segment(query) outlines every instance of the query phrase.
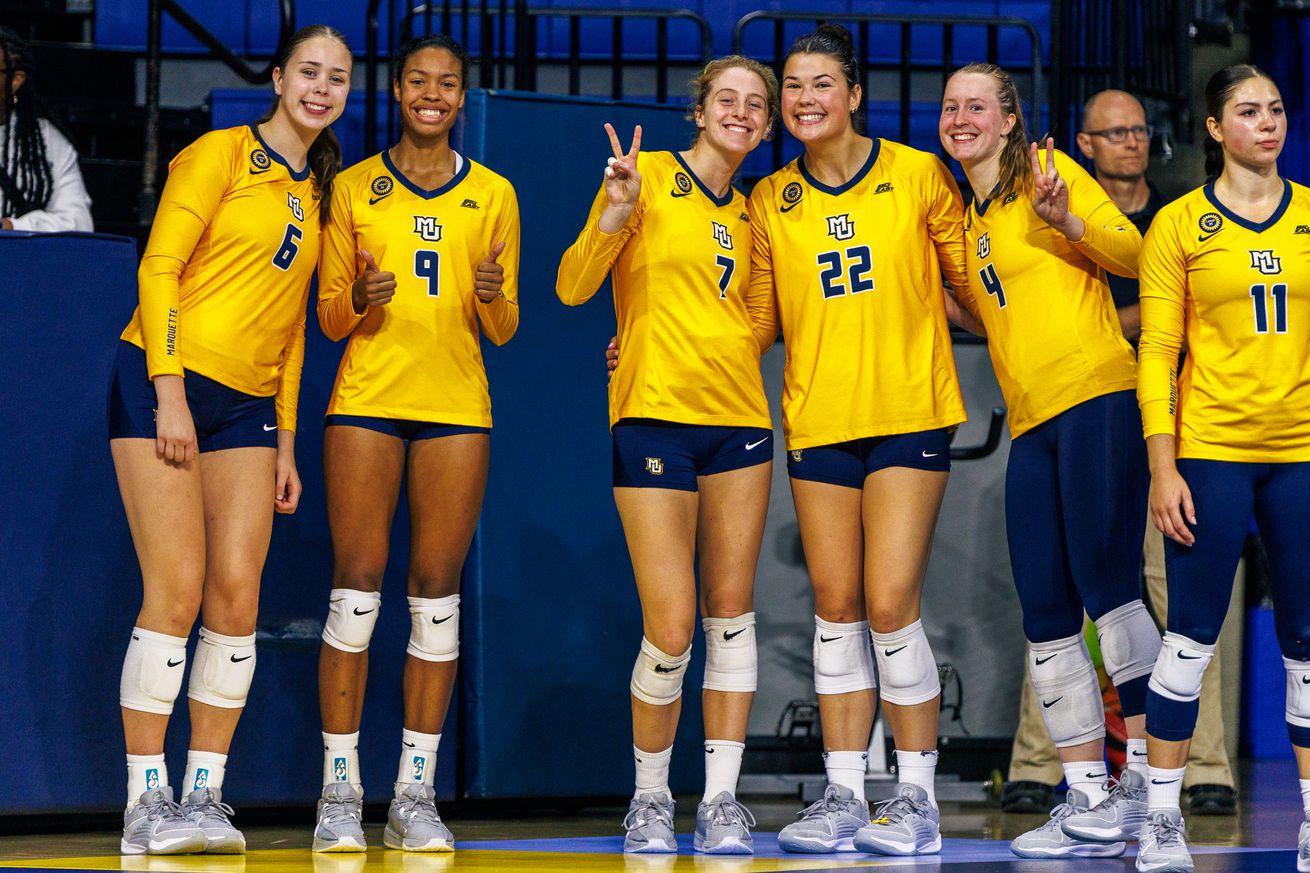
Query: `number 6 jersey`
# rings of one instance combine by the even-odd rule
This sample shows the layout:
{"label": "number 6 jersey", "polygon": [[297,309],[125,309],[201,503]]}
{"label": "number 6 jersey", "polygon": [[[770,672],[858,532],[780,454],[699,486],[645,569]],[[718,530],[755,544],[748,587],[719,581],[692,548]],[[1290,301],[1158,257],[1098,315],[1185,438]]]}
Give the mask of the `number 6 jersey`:
{"label": "number 6 jersey", "polygon": [[[1284,197],[1270,218],[1258,224],[1236,215],[1220,202],[1209,183],[1162,208],[1147,234],[1141,257],[1141,315],[1138,392],[1146,435],[1176,434],[1178,457],[1245,462],[1310,462],[1310,188],[1284,181]],[[1181,374],[1175,379],[1179,351],[1185,338],[1187,351]]]}

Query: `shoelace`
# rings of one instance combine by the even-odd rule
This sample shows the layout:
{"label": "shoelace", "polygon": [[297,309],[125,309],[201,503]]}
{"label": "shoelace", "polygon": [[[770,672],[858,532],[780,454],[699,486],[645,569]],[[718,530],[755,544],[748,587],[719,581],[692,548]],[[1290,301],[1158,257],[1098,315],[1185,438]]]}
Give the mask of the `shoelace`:
{"label": "shoelace", "polygon": [[345,819],[358,823],[362,822],[362,811],[356,802],[347,798],[330,797],[322,799],[322,818],[329,825],[341,824]]}
{"label": "shoelace", "polygon": [[1085,811],[1065,801],[1052,809],[1048,822],[1042,826],[1041,830],[1060,829],[1060,824],[1066,819],[1077,813]]}
{"label": "shoelace", "polygon": [[156,821],[166,818],[179,818],[185,820],[186,818],[181,806],[171,798],[161,793],[156,800],[147,804],[147,820]]}
{"label": "shoelace", "polygon": [[416,819],[434,824],[440,824],[441,820],[433,802],[422,795],[406,795],[398,800],[398,811],[404,817],[412,821]]}
{"label": "shoelace", "polygon": [[749,810],[735,800],[725,800],[711,806],[709,812],[709,824],[714,825],[739,824],[747,828],[754,827],[757,823]]}
{"label": "shoelace", "polygon": [[840,798],[835,790],[830,787],[822,797],[800,812],[797,817],[803,820],[824,816],[830,812],[841,812],[845,810],[848,803]]}
{"label": "shoelace", "polygon": [[233,808],[227,804],[217,800],[212,791],[206,791],[201,802],[188,805],[193,816],[198,815],[196,819],[198,823],[203,823],[205,819],[219,819],[225,824],[230,824],[227,817],[235,814]]}
{"label": "shoelace", "polygon": [[631,809],[625,817],[623,824],[625,829],[631,830],[639,825],[645,825],[657,821],[672,829],[672,817],[671,812],[668,808],[652,802],[648,802]]}
{"label": "shoelace", "polygon": [[908,793],[902,793],[879,804],[871,818],[874,822],[885,818],[889,824],[897,824],[907,816],[918,812],[917,806]]}
{"label": "shoelace", "polygon": [[[1122,778],[1116,778],[1109,775],[1107,782],[1108,793],[1110,798],[1120,797],[1129,798],[1133,792],[1124,782]],[[1137,789],[1140,791],[1144,789]]]}
{"label": "shoelace", "polygon": [[1181,822],[1172,819],[1164,815],[1158,815],[1151,818],[1148,823],[1150,831],[1155,838],[1157,846],[1161,847],[1170,846],[1181,846],[1185,845],[1183,829]]}

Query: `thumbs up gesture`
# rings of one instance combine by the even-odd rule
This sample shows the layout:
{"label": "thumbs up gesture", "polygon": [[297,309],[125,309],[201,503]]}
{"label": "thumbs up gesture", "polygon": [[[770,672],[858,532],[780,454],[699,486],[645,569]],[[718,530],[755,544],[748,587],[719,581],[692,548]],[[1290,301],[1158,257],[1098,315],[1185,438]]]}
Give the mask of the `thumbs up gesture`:
{"label": "thumbs up gesture", "polygon": [[504,250],[506,245],[505,241],[501,241],[494,246],[491,251],[477,266],[475,276],[475,293],[480,302],[487,303],[502,295],[501,290],[504,279],[504,268],[496,261]]}
{"label": "thumbs up gesture", "polygon": [[396,285],[394,273],[380,271],[372,255],[366,250],[361,249],[359,253],[364,262],[364,273],[353,282],[351,292],[354,309],[357,314],[363,314],[367,308],[385,306],[394,296]]}

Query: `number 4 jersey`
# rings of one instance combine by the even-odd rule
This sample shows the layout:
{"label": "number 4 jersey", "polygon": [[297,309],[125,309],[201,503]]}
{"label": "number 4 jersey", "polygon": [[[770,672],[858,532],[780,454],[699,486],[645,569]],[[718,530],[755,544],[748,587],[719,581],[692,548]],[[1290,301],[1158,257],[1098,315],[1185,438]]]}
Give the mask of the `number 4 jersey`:
{"label": "number 4 jersey", "polygon": [[[1310,255],[1310,189],[1285,181],[1284,196],[1274,213],[1261,224],[1246,220],[1224,206],[1208,183],[1163,208],[1148,231],[1141,257],[1142,334],[1140,343],[1138,392],[1146,435],[1176,434],[1178,457],[1245,462],[1310,462]],[[1186,339],[1186,358],[1175,384],[1178,352]]]}
{"label": "number 4 jersey", "polygon": [[[455,177],[439,188],[426,191],[404,176],[385,151],[342,171],[334,188],[332,217],[325,229],[319,277],[318,319],[324,333],[334,341],[349,336],[327,412],[490,428],[491,405],[478,334],[479,327],[497,346],[511,339],[518,325],[519,210],[511,183],[481,165],[457,155]],[[395,274],[396,290],[389,303],[355,313],[350,286],[365,272],[361,251],[368,251],[380,271]],[[501,295],[484,304],[474,293],[476,268],[501,241],[506,247],[496,261],[505,269]]]}

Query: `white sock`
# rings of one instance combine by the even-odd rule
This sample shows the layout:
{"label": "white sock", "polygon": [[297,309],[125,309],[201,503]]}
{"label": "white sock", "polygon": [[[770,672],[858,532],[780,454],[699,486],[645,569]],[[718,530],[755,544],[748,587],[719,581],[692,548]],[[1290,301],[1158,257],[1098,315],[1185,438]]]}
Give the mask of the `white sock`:
{"label": "white sock", "polygon": [[1180,811],[1180,796],[1185,768],[1169,769],[1150,766],[1148,770],[1148,814],[1160,811]]}
{"label": "white sock", "polygon": [[359,767],[358,745],[359,731],[349,734],[334,734],[326,732],[322,733],[324,748],[323,782],[324,786],[337,782],[346,782],[363,795]]}
{"label": "white sock", "polygon": [[433,785],[433,777],[441,734],[428,734],[403,728],[402,735],[402,750],[397,778],[397,782]]}
{"label": "white sock", "polygon": [[938,751],[909,751],[895,750],[897,764],[898,782],[912,784],[923,788],[926,792],[929,803],[936,807],[934,787],[935,771],[939,756]]}
{"label": "white sock", "polygon": [[865,777],[867,769],[867,751],[830,751],[823,754],[827,780],[829,784],[840,785],[849,789],[853,792],[856,800],[865,802]]}
{"label": "white sock", "polygon": [[192,791],[204,788],[220,790],[224,780],[227,755],[204,751],[189,750],[187,756],[187,765],[181,793],[183,798]]}
{"label": "white sock", "polygon": [[1087,796],[1089,808],[1096,806],[1109,795],[1105,785],[1108,775],[1105,763],[1099,759],[1094,761],[1079,761],[1064,763],[1063,768],[1068,788],[1080,791]]}
{"label": "white sock", "polygon": [[725,740],[707,740],[704,745],[705,757],[705,785],[703,802],[708,802],[722,792],[726,791],[735,797],[745,747],[743,743]]}
{"label": "white sock", "polygon": [[1308,819],[1310,819],[1310,779],[1301,779],[1299,782],[1303,805],[1304,810]]}
{"label": "white sock", "polygon": [[1145,778],[1148,774],[1148,763],[1147,740],[1129,738],[1126,742],[1126,769],[1139,774]]}
{"label": "white sock", "polygon": [[668,784],[668,776],[671,760],[672,746],[660,752],[646,752],[633,745],[636,776],[634,798],[643,794],[664,795],[672,797]]}
{"label": "white sock", "polygon": [[127,755],[128,781],[128,808],[132,807],[146,791],[161,788],[167,789],[172,797],[164,755],[161,753],[157,755]]}

